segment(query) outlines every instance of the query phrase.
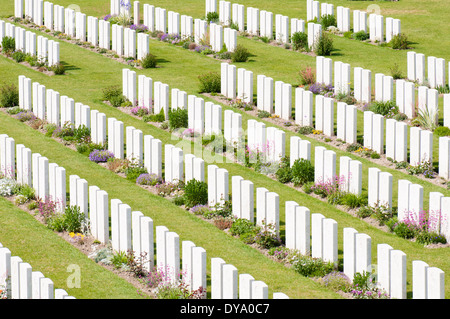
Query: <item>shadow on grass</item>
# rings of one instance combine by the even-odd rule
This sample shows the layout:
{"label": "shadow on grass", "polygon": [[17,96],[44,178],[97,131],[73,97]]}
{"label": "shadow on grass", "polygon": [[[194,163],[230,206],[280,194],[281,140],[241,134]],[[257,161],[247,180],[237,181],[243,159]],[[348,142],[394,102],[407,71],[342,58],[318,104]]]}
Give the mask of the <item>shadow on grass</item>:
{"label": "shadow on grass", "polygon": [[158,64],[161,63],[167,63],[172,62],[168,60],[163,58],[157,58],[156,60]]}
{"label": "shadow on grass", "polygon": [[59,62],[64,66],[65,71],[78,70],[80,70],[80,68],[68,63],[64,61]]}

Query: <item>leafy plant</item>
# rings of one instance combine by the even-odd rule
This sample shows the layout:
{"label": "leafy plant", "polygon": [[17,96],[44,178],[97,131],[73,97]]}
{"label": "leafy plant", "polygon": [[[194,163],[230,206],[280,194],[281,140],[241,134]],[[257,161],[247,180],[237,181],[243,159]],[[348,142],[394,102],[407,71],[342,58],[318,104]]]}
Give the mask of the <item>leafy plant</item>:
{"label": "leafy plant", "polygon": [[297,51],[300,50],[308,50],[308,37],[306,33],[304,32],[296,32],[292,35],[291,39],[293,47],[293,50]]}
{"label": "leafy plant", "polygon": [[126,179],[132,181],[136,182],[137,178],[142,174],[147,173],[147,169],[144,167],[138,164],[130,163],[125,169],[124,171],[126,176]]}
{"label": "leafy plant", "polygon": [[218,22],[219,20],[219,14],[216,12],[208,12],[206,16],[206,20],[209,25],[212,22]]}
{"label": "leafy plant", "polygon": [[242,218],[237,218],[234,222],[230,229],[230,231],[231,235],[236,236],[241,236],[245,234],[251,234],[252,236],[256,235],[257,230],[256,228],[250,220]]}
{"label": "leafy plant", "polygon": [[434,130],[434,134],[437,136],[441,137],[444,136],[450,136],[450,128],[449,128],[445,126],[439,126]]}
{"label": "leafy plant", "polygon": [[19,93],[17,87],[13,84],[9,85],[5,84],[0,89],[0,107],[8,108],[16,106],[19,104]]}
{"label": "leafy plant", "polygon": [[216,72],[210,72],[199,76],[198,78],[200,82],[199,93],[219,93],[221,90],[221,79],[220,75]]}
{"label": "leafy plant", "polygon": [[390,42],[391,45],[393,49],[401,50],[405,50],[408,49],[408,41],[407,36],[403,33],[399,33],[401,34],[395,35],[393,36]]}
{"label": "leafy plant", "polygon": [[328,14],[321,16],[320,20],[320,24],[322,25],[323,30],[325,30],[329,27],[331,26],[335,26],[336,28],[337,24],[336,17],[333,15]]}
{"label": "leafy plant", "polygon": [[7,54],[9,54],[15,50],[15,39],[12,37],[4,36],[6,37],[3,37],[1,45],[2,45],[2,51],[6,53]]}
{"label": "leafy plant", "polygon": [[144,122],[164,122],[165,120],[165,116],[164,109],[161,109],[161,110],[159,114],[151,114],[143,116],[143,118],[142,118]]}
{"label": "leafy plant", "polygon": [[148,53],[142,58],[141,62],[141,66],[145,69],[152,68],[156,68],[157,64],[157,58],[155,55]]}
{"label": "leafy plant", "polygon": [[12,58],[17,62],[20,63],[24,61],[25,61],[26,54],[21,51],[17,51],[12,54]]}
{"label": "leafy plant", "polygon": [[250,57],[250,53],[247,48],[239,44],[238,44],[235,49],[231,55],[231,60],[233,63],[240,62],[247,62],[248,58]]}
{"label": "leafy plant", "polygon": [[185,184],[184,193],[185,205],[188,207],[193,207],[197,205],[204,205],[208,203],[208,186],[205,182],[194,179],[192,179]]}
{"label": "leafy plant", "polygon": [[298,128],[297,132],[302,135],[308,135],[313,133],[314,127],[310,126],[302,126]]}
{"label": "leafy plant", "polygon": [[50,68],[49,69],[54,72],[55,75],[61,75],[65,74],[65,68],[64,64],[60,63],[57,63],[57,64],[50,66]]}
{"label": "leafy plant", "polygon": [[334,50],[332,37],[326,33],[322,33],[319,37],[315,43],[314,48],[314,52],[319,56],[330,56],[332,51]]}
{"label": "leafy plant", "polygon": [[423,108],[419,108],[417,118],[413,119],[412,124],[423,128],[428,130],[433,131],[438,127],[437,118],[437,112],[436,112],[432,110],[427,107]]}
{"label": "leafy plant", "polygon": [[111,101],[111,99],[118,96],[122,97],[122,88],[116,85],[112,85],[114,86],[109,86],[103,89],[102,92],[102,100],[105,101]]}
{"label": "leafy plant", "polygon": [[64,213],[52,213],[47,220],[47,226],[51,229],[60,232],[64,231],[78,233],[78,232],[85,233],[87,230],[87,222],[85,214],[81,212],[79,206],[67,206]]}
{"label": "leafy plant", "polygon": [[388,118],[392,118],[395,115],[399,113],[399,111],[398,107],[394,101],[385,101],[387,102],[379,101],[375,101],[369,106],[369,110],[377,114],[380,114]]}
{"label": "leafy plant", "polygon": [[310,256],[306,255],[298,254],[291,262],[293,269],[300,274],[306,277],[322,277],[329,273],[333,271],[334,267],[333,263],[329,262],[325,262],[325,261],[319,258],[314,258]]}
{"label": "leafy plant", "polygon": [[281,239],[277,236],[276,235],[275,229],[275,225],[271,224],[267,224],[267,226],[264,222],[263,226],[258,228],[258,231],[254,237],[254,241],[261,247],[267,249],[273,248],[281,245]]}
{"label": "leafy plant", "polygon": [[369,39],[369,34],[363,30],[359,31],[353,34],[353,38],[359,41],[364,41],[368,39]]}
{"label": "leafy plant", "polygon": [[168,117],[169,121],[169,128],[170,130],[174,130],[180,128],[186,128],[188,125],[188,113],[187,109],[178,108],[174,110],[170,109]]}
{"label": "leafy plant", "polygon": [[295,186],[301,186],[306,183],[309,182],[314,181],[314,168],[310,161],[302,158],[294,161],[294,163],[291,169],[291,179]]}
{"label": "leafy plant", "polygon": [[391,75],[395,81],[397,79],[402,79],[403,77],[403,75],[398,64],[394,64],[390,69]]}
{"label": "leafy plant", "polygon": [[259,119],[260,118],[266,118],[270,117],[270,113],[266,111],[259,110],[257,115]]}

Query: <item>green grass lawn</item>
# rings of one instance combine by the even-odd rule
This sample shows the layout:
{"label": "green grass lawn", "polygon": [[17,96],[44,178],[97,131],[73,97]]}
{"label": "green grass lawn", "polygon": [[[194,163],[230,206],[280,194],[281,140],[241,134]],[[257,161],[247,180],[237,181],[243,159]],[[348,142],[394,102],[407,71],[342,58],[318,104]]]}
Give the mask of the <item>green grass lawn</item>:
{"label": "green grass lawn", "polygon": [[[281,291],[293,298],[332,298],[337,297],[311,281],[284,269],[279,265],[269,261],[259,253],[234,239],[230,238],[210,225],[201,221],[159,197],[151,196],[146,192],[89,161],[86,157],[69,150],[1,113],[0,120],[2,131],[31,148],[33,152],[38,152],[67,169],[68,173],[86,177],[90,185],[96,185],[106,190],[111,198],[120,198],[132,207],[155,219],[155,225],[164,225],[179,234],[181,239],[191,240],[206,249],[208,258],[217,256],[236,266],[241,274],[246,272],[266,282],[272,292]],[[61,42],[61,59],[66,65],[67,75],[49,77],[4,58],[0,58],[0,73],[7,75],[1,79],[8,83],[17,83],[17,77],[22,74],[57,91],[121,121],[127,126],[133,126],[167,143],[175,143],[170,134],[129,116],[100,102],[102,89],[112,85],[121,85],[123,65],[74,45]],[[419,259],[444,270],[448,282],[449,262],[449,249],[429,250],[418,245],[378,230],[336,208],[236,164],[225,163],[217,165],[228,169],[229,176],[238,175],[250,180],[258,187],[265,187],[280,195],[280,224],[284,230],[284,201],[293,200],[311,209],[311,213],[320,212],[327,217],[335,219],[339,224],[340,256],[342,260],[342,228],[351,227],[372,237],[372,261],[376,263],[376,244],[386,243],[407,253],[408,271],[408,289],[411,293],[411,261]],[[150,51],[160,59],[160,68],[136,71],[191,94],[196,94],[198,87],[197,76],[210,71],[220,72],[220,61],[164,43],[151,40]],[[417,2],[401,1],[395,3],[375,2],[385,10],[391,10],[393,16],[402,19],[402,29],[415,44],[417,52],[446,58],[448,46],[438,37],[424,37],[423,34],[445,30],[448,26],[442,23],[437,27],[437,17],[444,17],[447,9],[440,10],[429,3],[420,3],[421,10],[406,9]],[[306,65],[315,66],[315,57],[271,46],[261,42],[239,37],[238,42],[247,47],[253,55],[249,62],[235,65],[253,71],[255,75],[262,74],[296,85],[298,81],[298,71]],[[351,67],[360,66],[378,72],[389,74],[389,68],[397,62],[406,75],[406,51],[396,51],[386,47],[378,47],[338,37],[333,37],[337,50],[332,60],[351,63]],[[338,156],[346,155],[363,162],[363,188],[367,188],[367,167],[375,166],[393,175],[393,200],[396,205],[398,179],[406,179],[424,186],[424,207],[428,207],[428,192],[439,191],[448,197],[450,193],[446,189],[391,169],[375,165],[368,160],[334,149]],[[306,16],[306,3],[297,4],[290,0],[278,10],[279,3],[266,1],[247,1],[241,4],[301,18]],[[204,16],[204,1],[173,1],[169,3],[157,1],[153,5],[198,17]],[[82,12],[99,16],[109,13],[109,5],[94,5],[93,1],[78,1]],[[336,5],[348,6],[352,9],[364,9],[369,2],[330,1]],[[414,19],[430,18],[430,11],[435,17],[435,23],[422,23],[420,27],[415,26]],[[314,146],[321,145],[332,148],[305,136],[312,144],[312,159],[314,155]],[[358,135],[362,134],[362,113],[358,112]],[[253,117],[241,112],[245,130],[247,120]],[[13,14],[13,6],[8,4],[3,12]],[[287,142],[293,133],[285,129]],[[60,5],[68,6],[69,1],[58,1]],[[191,143],[181,142],[184,146],[189,147]],[[297,285],[308,287],[300,290]],[[437,149],[436,136],[433,143]],[[0,243],[4,235],[0,234]]]}

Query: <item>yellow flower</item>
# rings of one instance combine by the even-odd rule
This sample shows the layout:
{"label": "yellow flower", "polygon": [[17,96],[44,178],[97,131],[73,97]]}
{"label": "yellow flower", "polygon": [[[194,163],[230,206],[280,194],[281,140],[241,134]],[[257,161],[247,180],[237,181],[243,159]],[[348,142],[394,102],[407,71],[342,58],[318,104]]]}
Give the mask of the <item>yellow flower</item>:
{"label": "yellow flower", "polygon": [[69,235],[70,237],[74,237],[75,233],[74,235],[74,232],[70,232]]}

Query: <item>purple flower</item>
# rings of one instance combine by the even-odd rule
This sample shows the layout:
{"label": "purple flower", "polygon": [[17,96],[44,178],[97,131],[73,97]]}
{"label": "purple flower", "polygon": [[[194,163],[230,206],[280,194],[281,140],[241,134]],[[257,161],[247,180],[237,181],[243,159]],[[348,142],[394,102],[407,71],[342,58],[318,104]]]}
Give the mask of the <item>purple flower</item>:
{"label": "purple flower", "polygon": [[132,24],[130,27],[131,30],[134,30],[138,32],[144,32],[148,30],[148,27],[146,25],[140,24]]}
{"label": "purple flower", "polygon": [[96,149],[90,153],[89,158],[92,161],[97,163],[102,162],[107,162],[109,158],[113,158],[114,156],[115,155],[111,152],[107,150],[100,150]]}
{"label": "purple flower", "polygon": [[139,176],[136,181],[137,184],[142,185],[158,186],[158,184],[162,182],[162,179],[155,174],[148,174],[144,173]]}

